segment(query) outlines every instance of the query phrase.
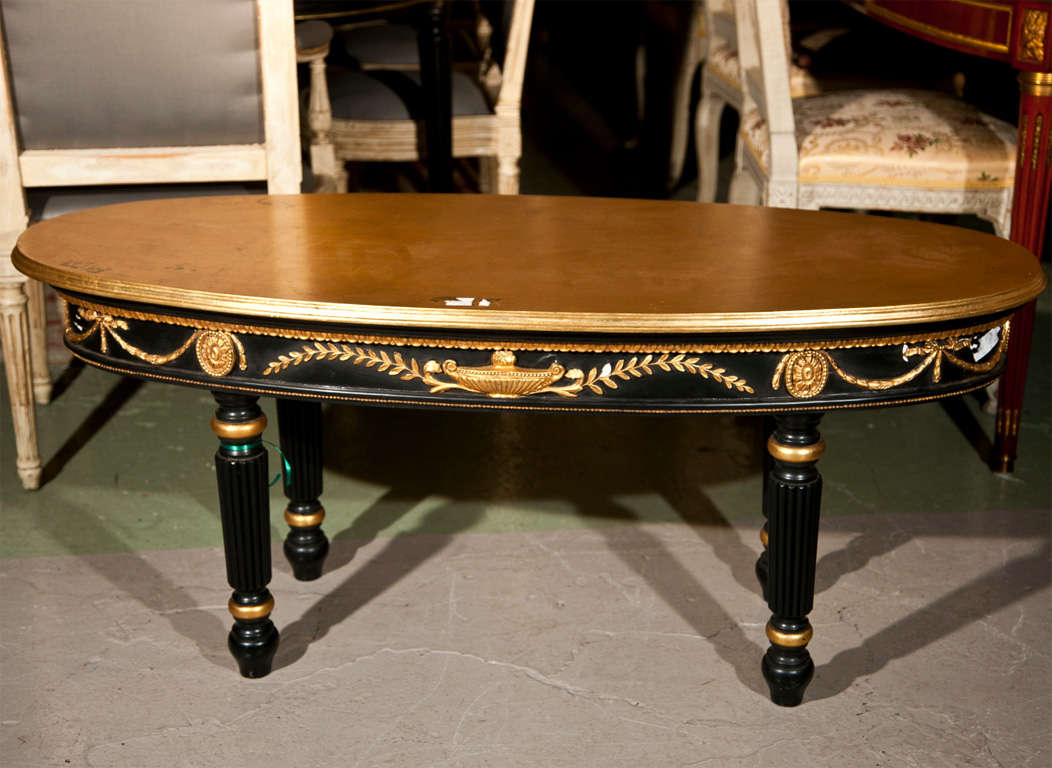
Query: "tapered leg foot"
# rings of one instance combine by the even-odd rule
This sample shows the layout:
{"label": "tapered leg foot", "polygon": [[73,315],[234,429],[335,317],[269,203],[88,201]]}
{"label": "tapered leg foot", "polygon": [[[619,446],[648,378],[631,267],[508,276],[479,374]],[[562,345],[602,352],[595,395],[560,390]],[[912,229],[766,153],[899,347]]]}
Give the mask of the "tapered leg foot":
{"label": "tapered leg foot", "polygon": [[318,526],[310,528],[291,528],[284,542],[284,553],[293,571],[294,578],[301,581],[310,581],[318,579],[322,574],[324,562],[329,549],[329,543],[324,533]]}
{"label": "tapered leg foot", "polygon": [[[799,621],[772,619],[767,632],[771,644],[762,661],[762,672],[769,689],[772,701],[779,706],[792,707],[800,704],[806,689],[814,675],[814,664],[805,646],[811,635],[811,628],[806,619]],[[786,645],[786,643],[804,643],[801,645]]]}
{"label": "tapered leg foot", "polygon": [[315,580],[321,576],[324,562],[329,549],[329,542],[321,527],[325,514],[319,499],[322,492],[322,416],[320,403],[288,400],[277,400],[281,449],[288,464],[285,473],[285,493],[289,502],[284,514],[289,530],[284,545],[284,552],[297,580],[306,581]]}
{"label": "tapered leg foot", "polygon": [[[273,600],[265,589],[262,593],[243,595],[236,593],[230,602],[230,611],[236,618],[228,637],[228,648],[238,664],[241,675],[247,678],[256,678],[263,677],[270,673],[279,642],[279,634],[269,616],[269,612],[273,605]],[[248,603],[238,603],[240,599],[251,601]],[[258,617],[265,609],[266,613]]]}

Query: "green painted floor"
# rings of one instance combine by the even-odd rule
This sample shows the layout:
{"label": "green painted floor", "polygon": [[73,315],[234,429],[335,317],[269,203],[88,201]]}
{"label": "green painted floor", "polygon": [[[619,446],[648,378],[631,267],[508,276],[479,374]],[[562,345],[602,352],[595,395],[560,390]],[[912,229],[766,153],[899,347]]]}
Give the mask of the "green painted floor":
{"label": "green painted floor", "polygon": [[[683,520],[714,523],[759,518],[761,431],[758,419],[732,416],[634,416],[432,412],[332,405],[326,407],[325,527],[331,538],[364,540],[401,534],[555,530]],[[215,440],[207,424],[214,406],[210,393],[156,383],[140,383],[89,368],[71,367],[57,373],[59,396],[38,411],[40,446],[46,465],[44,486],[36,492],[23,491],[16,477],[6,386],[0,408],[0,483],[4,529],[0,558],[208,547],[220,544],[213,460]],[[1050,303],[1046,294],[1040,303],[1020,438],[1020,458],[1014,475],[996,475],[987,470],[982,456],[992,434],[993,416],[983,413],[975,396],[943,404],[829,413],[821,426],[829,448],[820,466],[825,479],[823,515],[959,512],[967,516],[997,515],[1001,510],[1050,508]],[[284,537],[282,488],[272,489],[273,536]],[[276,441],[274,403],[264,402],[272,426],[265,437]]]}

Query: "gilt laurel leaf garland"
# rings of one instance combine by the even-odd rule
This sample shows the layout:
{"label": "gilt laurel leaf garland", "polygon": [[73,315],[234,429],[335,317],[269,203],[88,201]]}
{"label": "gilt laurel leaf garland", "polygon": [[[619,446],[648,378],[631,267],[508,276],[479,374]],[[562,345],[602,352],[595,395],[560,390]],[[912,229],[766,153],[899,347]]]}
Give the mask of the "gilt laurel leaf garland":
{"label": "gilt laurel leaf garland", "polygon": [[[413,358],[406,359],[401,353],[319,341],[281,355],[264,368],[263,375],[273,375],[294,366],[323,360],[347,362],[375,369],[406,381],[418,379],[429,387],[432,393],[460,389],[497,398],[508,398],[550,392],[565,397],[575,397],[585,389],[597,395],[620,388],[618,382],[654,375],[656,371],[686,373],[709,379],[739,392],[755,393],[747,381],[697,357],[688,357],[685,353],[638,356],[591,368],[587,373],[580,369],[567,369],[555,362],[545,370],[516,367],[514,354],[507,350],[494,351],[491,366],[462,367],[452,360],[441,362],[430,360],[421,365]],[[438,378],[444,373],[448,379]]]}

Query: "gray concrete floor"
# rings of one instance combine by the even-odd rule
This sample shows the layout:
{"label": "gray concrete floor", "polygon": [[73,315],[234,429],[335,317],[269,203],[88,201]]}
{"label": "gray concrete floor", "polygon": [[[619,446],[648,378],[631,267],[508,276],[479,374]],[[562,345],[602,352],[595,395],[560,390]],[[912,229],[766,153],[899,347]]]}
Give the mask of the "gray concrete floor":
{"label": "gray concrete floor", "polygon": [[826,479],[812,650],[818,671],[802,707],[785,711],[770,704],[759,670],[768,615],[752,572],[759,546],[760,430],[756,420],[730,417],[624,417],[410,412],[333,406],[326,410],[326,527],[334,543],[326,574],[316,583],[296,583],[281,557],[281,489],[272,496],[276,610],[282,641],[273,674],[263,680],[241,680],[226,649],[227,596],[215,496],[208,393],[150,383],[140,385],[89,369],[65,371],[65,391],[39,414],[48,483],[37,493],[22,492],[15,477],[7,402],[0,402],[0,466],[5,534],[0,558],[0,764],[14,768],[45,766],[642,766],[1046,766],[1052,763],[1050,501],[1049,306],[1041,306],[1016,475],[994,476],[983,465],[993,422],[971,397],[952,404],[829,414],[822,427],[830,449],[820,465]]}

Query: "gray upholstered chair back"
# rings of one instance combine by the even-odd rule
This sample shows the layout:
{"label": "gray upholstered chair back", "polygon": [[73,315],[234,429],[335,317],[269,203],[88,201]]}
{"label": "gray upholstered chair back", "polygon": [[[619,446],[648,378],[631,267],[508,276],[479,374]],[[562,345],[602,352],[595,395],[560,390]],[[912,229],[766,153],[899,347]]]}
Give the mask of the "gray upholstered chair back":
{"label": "gray upholstered chair back", "polygon": [[0,0],[14,105],[21,150],[255,144],[264,142],[255,0]]}

